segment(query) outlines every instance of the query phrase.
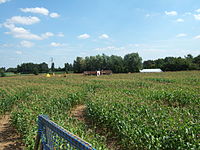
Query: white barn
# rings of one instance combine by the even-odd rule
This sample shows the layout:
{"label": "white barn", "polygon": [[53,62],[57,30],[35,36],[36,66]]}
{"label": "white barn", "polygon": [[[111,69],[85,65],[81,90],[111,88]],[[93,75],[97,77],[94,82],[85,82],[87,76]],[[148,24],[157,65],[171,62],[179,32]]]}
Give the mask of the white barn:
{"label": "white barn", "polygon": [[158,68],[159,69],[143,69],[139,71],[142,73],[153,73],[156,72],[154,73],[159,72],[164,72],[162,70]]}

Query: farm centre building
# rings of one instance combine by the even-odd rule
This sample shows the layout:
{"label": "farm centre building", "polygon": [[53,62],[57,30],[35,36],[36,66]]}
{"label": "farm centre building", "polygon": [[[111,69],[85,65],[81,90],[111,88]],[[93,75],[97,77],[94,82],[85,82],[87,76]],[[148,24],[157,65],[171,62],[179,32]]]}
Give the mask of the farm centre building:
{"label": "farm centre building", "polygon": [[147,73],[160,72],[164,72],[160,69],[143,69],[139,71],[142,73]]}
{"label": "farm centre building", "polygon": [[84,73],[82,74],[87,75],[98,75],[96,76],[103,75],[111,75],[112,73],[112,71],[110,70],[103,70],[99,71],[84,71]]}

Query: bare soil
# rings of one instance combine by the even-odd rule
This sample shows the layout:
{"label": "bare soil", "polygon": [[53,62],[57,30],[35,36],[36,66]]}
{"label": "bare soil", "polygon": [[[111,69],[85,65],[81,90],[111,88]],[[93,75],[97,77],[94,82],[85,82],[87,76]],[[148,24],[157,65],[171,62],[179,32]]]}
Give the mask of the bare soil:
{"label": "bare soil", "polygon": [[85,105],[78,105],[72,109],[71,112],[71,116],[76,118],[77,119],[81,121],[84,121],[85,123],[86,119],[85,115],[86,107]]}
{"label": "bare soil", "polygon": [[11,124],[10,120],[10,116],[11,115],[8,114],[0,116],[0,150],[23,150],[22,138],[20,136],[16,131],[14,127]]}

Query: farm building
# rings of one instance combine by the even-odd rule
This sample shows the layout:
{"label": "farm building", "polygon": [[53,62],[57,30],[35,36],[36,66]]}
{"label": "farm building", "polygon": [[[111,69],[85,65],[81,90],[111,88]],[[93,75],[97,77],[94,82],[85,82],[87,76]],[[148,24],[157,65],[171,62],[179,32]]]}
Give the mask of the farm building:
{"label": "farm building", "polygon": [[158,68],[159,69],[143,69],[139,71],[142,73],[153,73],[156,72],[154,73],[159,72],[164,72],[162,70]]}
{"label": "farm building", "polygon": [[97,75],[97,71],[84,71],[84,73],[82,74],[87,75]]}
{"label": "farm building", "polygon": [[85,72],[82,74],[86,75],[98,75],[96,76],[103,75],[108,75],[112,74],[112,71],[110,70],[103,70],[99,71],[83,71]]}
{"label": "farm building", "polygon": [[101,75],[111,75],[112,74],[112,70],[101,70],[100,74],[101,72]]}

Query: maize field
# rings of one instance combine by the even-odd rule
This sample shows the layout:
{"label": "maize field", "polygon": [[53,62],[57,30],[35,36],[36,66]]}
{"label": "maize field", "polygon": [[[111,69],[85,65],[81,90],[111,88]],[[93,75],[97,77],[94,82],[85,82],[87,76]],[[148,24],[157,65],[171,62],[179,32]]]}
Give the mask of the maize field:
{"label": "maize field", "polygon": [[[45,75],[31,76],[17,76],[0,78],[0,115],[10,112],[12,123],[22,136],[27,149],[33,149],[37,132],[37,116],[40,114],[48,115],[54,122],[88,142],[97,150],[122,149],[126,150],[141,149],[200,149],[200,71],[187,71],[183,72],[142,73],[122,74],[117,74],[101,76],[84,76],[80,74],[70,74],[65,77],[61,76],[57,76],[46,78]],[[78,105],[82,105],[86,106],[85,115],[85,121],[80,120],[70,114],[71,110]]]}

